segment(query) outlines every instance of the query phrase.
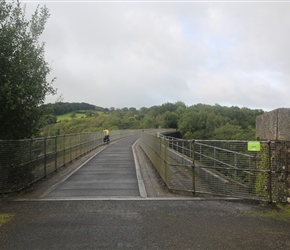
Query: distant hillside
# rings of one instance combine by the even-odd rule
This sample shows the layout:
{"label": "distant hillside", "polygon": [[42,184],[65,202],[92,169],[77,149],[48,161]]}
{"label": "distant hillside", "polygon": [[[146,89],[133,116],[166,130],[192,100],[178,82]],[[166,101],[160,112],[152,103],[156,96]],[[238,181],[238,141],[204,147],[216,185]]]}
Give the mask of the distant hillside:
{"label": "distant hillside", "polygon": [[[174,103],[166,103],[159,106],[153,106],[149,108],[142,107],[138,110],[134,107],[118,109],[113,108],[107,109],[84,103],[64,103],[50,104],[54,111],[55,115],[48,116],[47,122],[42,131],[42,136],[48,136],[73,133],[101,131],[105,127],[110,130],[133,129],[162,128],[174,128],[181,132],[182,138],[187,139],[220,140],[255,140],[256,136],[255,129],[257,115],[264,114],[264,110],[253,110],[245,107],[241,108],[235,106],[229,107],[217,105],[197,104],[190,106],[186,106],[182,101]],[[62,114],[66,114],[66,116],[58,117]]]}
{"label": "distant hillside", "polygon": [[66,113],[74,112],[82,110],[90,110],[106,112],[107,110],[107,109],[90,104],[86,103],[77,103],[60,102],[52,104],[51,103],[43,105],[42,107],[47,108],[50,110],[51,110],[52,115],[58,116],[59,115],[68,114]]}

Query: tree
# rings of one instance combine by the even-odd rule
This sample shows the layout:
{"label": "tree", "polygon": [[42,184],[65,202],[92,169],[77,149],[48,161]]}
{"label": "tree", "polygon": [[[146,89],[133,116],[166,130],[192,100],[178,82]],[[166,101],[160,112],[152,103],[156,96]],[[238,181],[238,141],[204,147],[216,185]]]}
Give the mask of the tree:
{"label": "tree", "polygon": [[44,103],[46,94],[56,94],[52,86],[54,79],[49,82],[45,79],[50,72],[50,69],[44,58],[44,43],[39,43],[38,40],[44,29],[45,23],[49,17],[49,13],[47,7],[37,7],[30,20],[25,19],[25,6],[22,8],[19,1],[6,2],[5,0],[0,0],[0,108],[0,139],[17,139],[30,138],[37,135],[42,123],[44,116],[44,109],[39,106]]}
{"label": "tree", "polygon": [[162,116],[163,120],[161,124],[161,127],[164,128],[175,128],[179,127],[177,125],[179,117],[175,112],[166,111]]}
{"label": "tree", "polygon": [[70,116],[72,118],[76,118],[76,112],[72,112]]}
{"label": "tree", "polygon": [[214,134],[214,139],[221,140],[233,140],[237,139],[239,140],[243,133],[241,126],[233,125],[228,123],[225,125],[215,129]]}

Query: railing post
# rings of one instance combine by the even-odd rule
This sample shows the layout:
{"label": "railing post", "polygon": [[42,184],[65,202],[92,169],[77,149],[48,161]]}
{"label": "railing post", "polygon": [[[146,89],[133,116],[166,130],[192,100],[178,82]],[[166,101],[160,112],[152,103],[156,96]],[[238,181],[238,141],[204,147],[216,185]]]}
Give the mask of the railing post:
{"label": "railing post", "polygon": [[170,179],[169,181],[170,176],[169,178],[170,171],[169,170],[168,153],[168,139],[163,138],[162,141],[163,139],[164,145],[164,150],[165,150],[164,154],[166,155],[164,155],[165,165],[164,163],[165,167],[165,175],[166,183],[169,184]]}
{"label": "railing post", "polygon": [[[71,139],[72,141],[72,135],[70,135],[69,143],[70,145],[69,144],[70,158],[70,163],[72,160],[72,144]],[[77,153],[76,154],[77,156]]]}
{"label": "railing post", "polygon": [[66,152],[66,147],[65,143],[66,143],[65,139],[65,135],[63,135],[63,165],[67,164],[66,163],[65,158],[66,160],[66,154],[65,156]]}
{"label": "railing post", "polygon": [[79,152],[79,156],[77,157],[81,156],[82,152],[81,154],[82,150],[82,145],[81,141],[82,141],[81,137],[81,133],[79,133],[79,150],[80,148]]}
{"label": "railing post", "polygon": [[55,171],[57,171],[57,158],[58,154],[57,145],[57,134],[55,137]]}
{"label": "railing post", "polygon": [[33,139],[31,139],[30,141],[29,148],[30,146],[29,150],[30,154],[30,158],[29,159],[31,165],[32,163],[32,145]]}
{"label": "railing post", "polygon": [[200,143],[200,155],[199,153],[200,157],[200,161],[198,162],[202,163],[202,154],[201,156],[202,152],[201,147],[202,147]]}
{"label": "railing post", "polygon": [[46,142],[47,138],[44,138],[44,177],[46,177],[46,156],[47,158],[46,151]]}
{"label": "railing post", "polygon": [[182,141],[182,153],[184,156],[184,141]]}
{"label": "railing post", "polygon": [[159,142],[159,162],[160,162],[158,171],[161,173],[162,173],[162,166],[166,167],[164,166],[166,165],[163,165],[162,159],[164,159],[164,156],[162,154],[162,139],[161,137],[157,137],[157,139]]}
{"label": "railing post", "polygon": [[194,146],[195,140],[192,140],[191,144],[190,142],[191,147],[192,161],[192,186],[193,194],[195,194],[195,163],[194,150]]}
{"label": "railing post", "polygon": [[[238,153],[234,152],[234,167],[237,169],[237,154]],[[238,170],[236,170],[235,171],[235,178],[237,179],[238,174]]]}
{"label": "railing post", "polygon": [[216,167],[216,147],[214,147],[214,167]]}
{"label": "railing post", "polygon": [[269,182],[268,186],[269,194],[269,200],[271,204],[272,202],[272,177],[271,170],[272,172],[271,162],[271,141],[269,141],[271,140],[267,141],[268,147],[268,176]]}

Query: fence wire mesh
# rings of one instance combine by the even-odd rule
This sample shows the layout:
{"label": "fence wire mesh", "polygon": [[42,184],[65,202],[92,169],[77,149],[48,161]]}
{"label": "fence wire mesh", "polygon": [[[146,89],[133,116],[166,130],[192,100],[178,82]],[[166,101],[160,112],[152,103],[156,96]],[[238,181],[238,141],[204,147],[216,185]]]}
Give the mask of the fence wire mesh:
{"label": "fence wire mesh", "polygon": [[280,142],[276,141],[266,142],[260,142],[261,146],[259,151],[248,151],[248,141],[195,141],[194,155],[197,177],[201,179],[205,185],[196,186],[197,191],[229,196],[271,201],[285,202],[289,196],[288,190],[289,186],[288,172],[289,170],[288,160],[289,156],[288,150],[289,146],[289,142]]}
{"label": "fence wire mesh", "polygon": [[[3,193],[17,191],[40,179],[82,155],[100,145],[102,140],[102,134],[97,135],[94,133],[84,133],[82,134],[75,134],[44,138],[39,138],[28,140],[6,141],[0,141],[0,192]],[[92,140],[95,143],[91,143]]]}
{"label": "fence wire mesh", "polygon": [[[290,201],[290,141],[261,141],[260,151],[248,151],[248,141],[207,141],[203,140],[191,141],[162,136],[161,134],[153,134],[163,130],[148,130],[141,134],[141,146],[169,188],[173,190],[207,193],[215,195],[221,195],[271,201],[283,202]],[[103,144],[103,132],[64,135],[46,138],[38,138],[29,140],[7,141],[0,141],[0,193],[17,191],[42,178],[86,153]],[[110,133],[111,140],[115,140],[123,137],[140,134],[141,130],[117,130]]]}
{"label": "fence wire mesh", "polygon": [[[104,144],[103,139],[104,134],[101,130],[100,132],[71,134],[44,138],[39,138],[24,140],[11,141],[5,140],[0,140],[0,193],[6,193],[18,191],[31,184],[45,177],[49,174],[64,166],[94,149]],[[116,130],[114,131],[110,131],[110,137],[111,141],[134,135],[139,135],[142,130]],[[170,131],[170,129],[151,129],[146,131],[153,133],[160,131]]]}
{"label": "fence wire mesh", "polygon": [[161,137],[144,134],[141,140],[143,148],[167,185],[170,189],[212,194],[226,196],[268,201],[285,202],[290,199],[290,178],[289,174],[290,166],[290,142],[274,141],[260,141],[260,149],[256,151],[251,151],[248,146],[249,141],[225,141],[201,140],[191,141],[168,137]]}
{"label": "fence wire mesh", "polygon": [[237,197],[254,197],[255,171],[254,172],[256,161],[256,152],[248,152],[247,147],[247,142],[243,141],[195,141],[194,154],[195,163],[197,176],[202,184],[201,186],[196,186],[196,192],[207,192],[222,195],[227,195]]}
{"label": "fence wire mesh", "polygon": [[[182,149],[177,142],[175,137],[174,140],[169,140],[168,137],[164,137],[161,135],[157,136],[153,134],[145,133],[141,133],[141,146],[148,157],[168,187],[169,189],[179,191],[194,192],[194,183],[195,179],[192,177],[194,176],[192,160],[181,153],[177,151]],[[189,149],[185,148],[186,149],[183,153]]]}

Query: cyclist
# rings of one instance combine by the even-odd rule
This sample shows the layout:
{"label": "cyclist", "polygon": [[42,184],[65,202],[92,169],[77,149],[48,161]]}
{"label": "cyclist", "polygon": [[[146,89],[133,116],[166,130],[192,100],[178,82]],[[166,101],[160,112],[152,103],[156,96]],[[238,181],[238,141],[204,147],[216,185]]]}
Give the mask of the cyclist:
{"label": "cyclist", "polygon": [[103,129],[104,133],[104,137],[103,141],[105,142],[109,142],[110,138],[109,140],[109,130],[106,128]]}

